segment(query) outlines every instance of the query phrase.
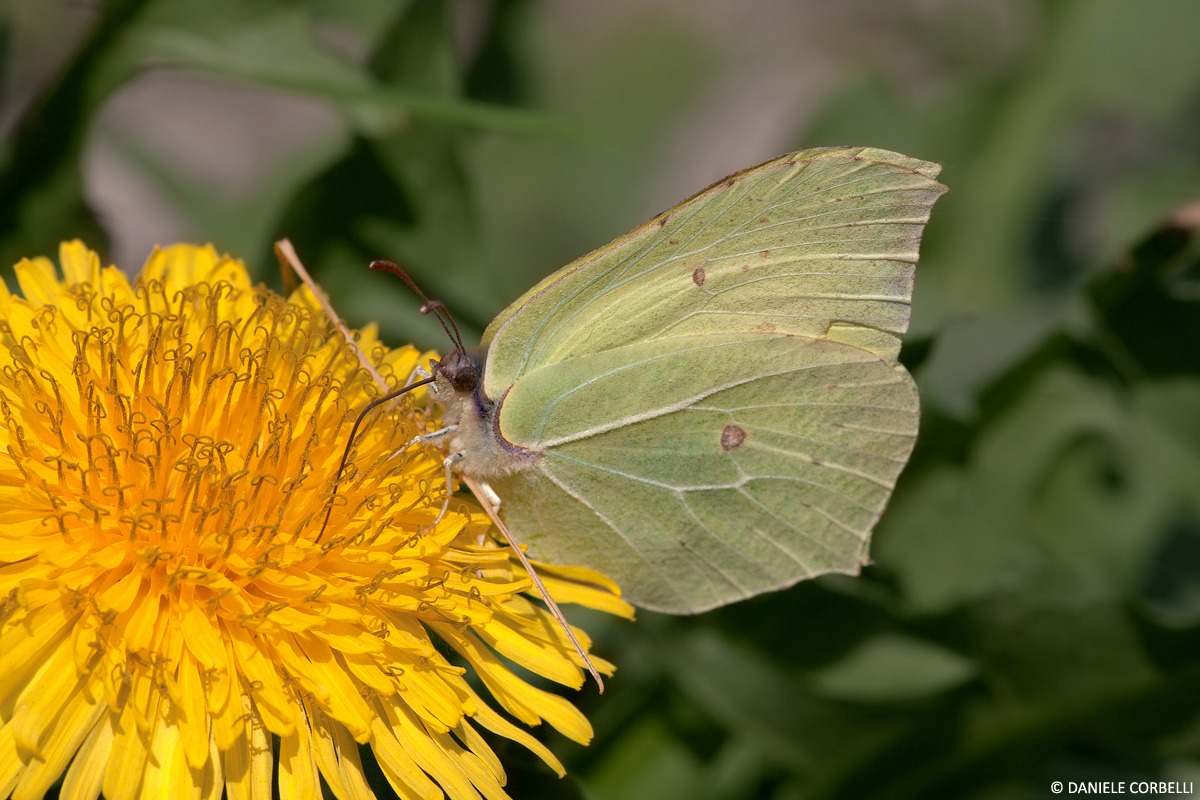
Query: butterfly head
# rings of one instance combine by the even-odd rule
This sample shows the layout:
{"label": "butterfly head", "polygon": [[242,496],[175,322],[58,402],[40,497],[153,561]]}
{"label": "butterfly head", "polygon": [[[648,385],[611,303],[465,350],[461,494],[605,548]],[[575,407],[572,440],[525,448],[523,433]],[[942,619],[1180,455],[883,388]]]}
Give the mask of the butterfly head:
{"label": "butterfly head", "polygon": [[450,405],[465,403],[491,405],[482,390],[482,356],[457,347],[441,359],[431,363],[431,372],[434,378],[434,395],[449,411]]}
{"label": "butterfly head", "polygon": [[456,348],[433,365],[433,372],[440,388],[447,388],[456,393],[462,392],[473,393],[480,383],[480,372],[478,360],[460,349]]}
{"label": "butterfly head", "polygon": [[441,302],[429,300],[404,271],[390,262],[377,261],[371,264],[371,268],[390,272],[402,278],[423,301],[421,312],[434,315],[442,325],[454,346],[444,358],[430,363],[433,396],[442,408],[442,425],[453,433],[448,440],[449,449],[455,457],[456,470],[481,478],[510,474],[531,464],[537,455],[506,444],[499,432],[497,416],[500,407],[486,394],[483,379],[486,348],[466,349],[454,320]]}

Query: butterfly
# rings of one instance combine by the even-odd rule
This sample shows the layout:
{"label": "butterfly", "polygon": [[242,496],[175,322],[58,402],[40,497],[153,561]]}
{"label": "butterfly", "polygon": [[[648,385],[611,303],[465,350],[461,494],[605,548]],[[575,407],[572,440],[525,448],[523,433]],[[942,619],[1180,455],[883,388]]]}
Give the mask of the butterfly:
{"label": "butterfly", "polygon": [[919,403],[915,384],[897,358],[907,324],[920,239],[934,202],[946,189],[935,180],[940,166],[878,149],[841,147],[795,152],[731,175],[544,279],[490,323],[476,352],[460,345],[431,366],[432,393],[442,407],[444,428],[433,435],[448,444],[448,463],[476,489],[499,497],[508,529],[539,561],[590,566],[614,579],[631,602],[649,610],[693,614],[829,572],[857,573],[867,559],[868,541],[917,438]]}

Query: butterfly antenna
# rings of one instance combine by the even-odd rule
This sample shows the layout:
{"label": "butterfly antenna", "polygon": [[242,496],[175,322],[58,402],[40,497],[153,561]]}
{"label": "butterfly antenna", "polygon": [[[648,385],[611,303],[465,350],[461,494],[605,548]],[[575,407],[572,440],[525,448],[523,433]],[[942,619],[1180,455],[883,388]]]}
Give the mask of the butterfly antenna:
{"label": "butterfly antenna", "polygon": [[368,413],[378,406],[416,388],[433,382],[434,378],[430,377],[395,390],[369,403],[358,416],[352,428],[334,481],[333,492],[330,497],[323,523],[315,541],[320,542],[329,522],[333,506],[333,501],[337,494],[337,489],[348,461],[349,455],[359,427]]}
{"label": "butterfly antenna", "polygon": [[442,324],[443,328],[447,329],[447,323],[452,330],[446,330],[458,350],[465,352],[465,350],[458,328],[445,304],[440,301],[427,301],[420,309],[421,313],[425,314],[433,312]]}
{"label": "butterfly antenna", "polygon": [[404,270],[392,262],[377,260],[370,263],[370,269],[386,271],[396,275],[406,282],[423,303],[420,312],[426,314],[432,312],[458,351],[466,352],[459,331],[444,303],[437,301],[431,301],[421,290]]}

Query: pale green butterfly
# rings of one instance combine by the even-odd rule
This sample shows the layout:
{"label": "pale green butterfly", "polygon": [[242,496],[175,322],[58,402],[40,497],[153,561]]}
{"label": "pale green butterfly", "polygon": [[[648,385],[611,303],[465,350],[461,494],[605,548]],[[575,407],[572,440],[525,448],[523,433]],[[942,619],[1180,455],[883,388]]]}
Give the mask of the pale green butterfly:
{"label": "pale green butterfly", "polygon": [[479,356],[459,347],[431,366],[434,395],[443,408],[449,463],[475,486],[486,482],[501,500],[508,529],[540,561],[589,566],[615,579],[627,599],[644,608],[675,613],[696,613],[829,572],[857,573],[866,560],[868,540],[916,440],[919,408],[916,386],[897,358],[909,317],[913,275],[923,228],[944,186],[936,182],[939,165],[870,148],[827,148],[788,154],[725,178],[624,236],[549,276],[502,312],[484,332]]}

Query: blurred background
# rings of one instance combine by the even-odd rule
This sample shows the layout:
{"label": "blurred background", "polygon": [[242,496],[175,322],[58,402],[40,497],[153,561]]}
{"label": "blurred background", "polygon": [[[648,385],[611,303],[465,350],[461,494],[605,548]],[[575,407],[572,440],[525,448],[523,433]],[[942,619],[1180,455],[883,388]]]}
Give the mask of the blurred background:
{"label": "blurred background", "polygon": [[0,270],[77,236],[133,274],[156,243],[206,242],[246,260],[257,280],[280,286],[270,243],[285,235],[352,325],[378,320],[389,343],[447,347],[401,282],[365,269],[376,257],[399,261],[431,296],[447,302],[468,340],[536,280],[725,175],[791,149],[867,144],[942,163],[949,192],[937,205],[924,242],[910,334],[902,357],[920,383],[924,411],[918,449],[874,538],[874,563],[859,579],[825,578],[691,619],[642,613],[634,624],[574,613],[619,670],[602,697],[590,686],[575,697],[597,727],[590,748],[542,732],[570,770],[560,781],[523,750],[498,743],[513,798],[979,798],[1051,798],[1051,781],[1200,780],[1200,46],[1200,4],[1192,0],[607,0],[107,0],[11,0],[0,10]]}

